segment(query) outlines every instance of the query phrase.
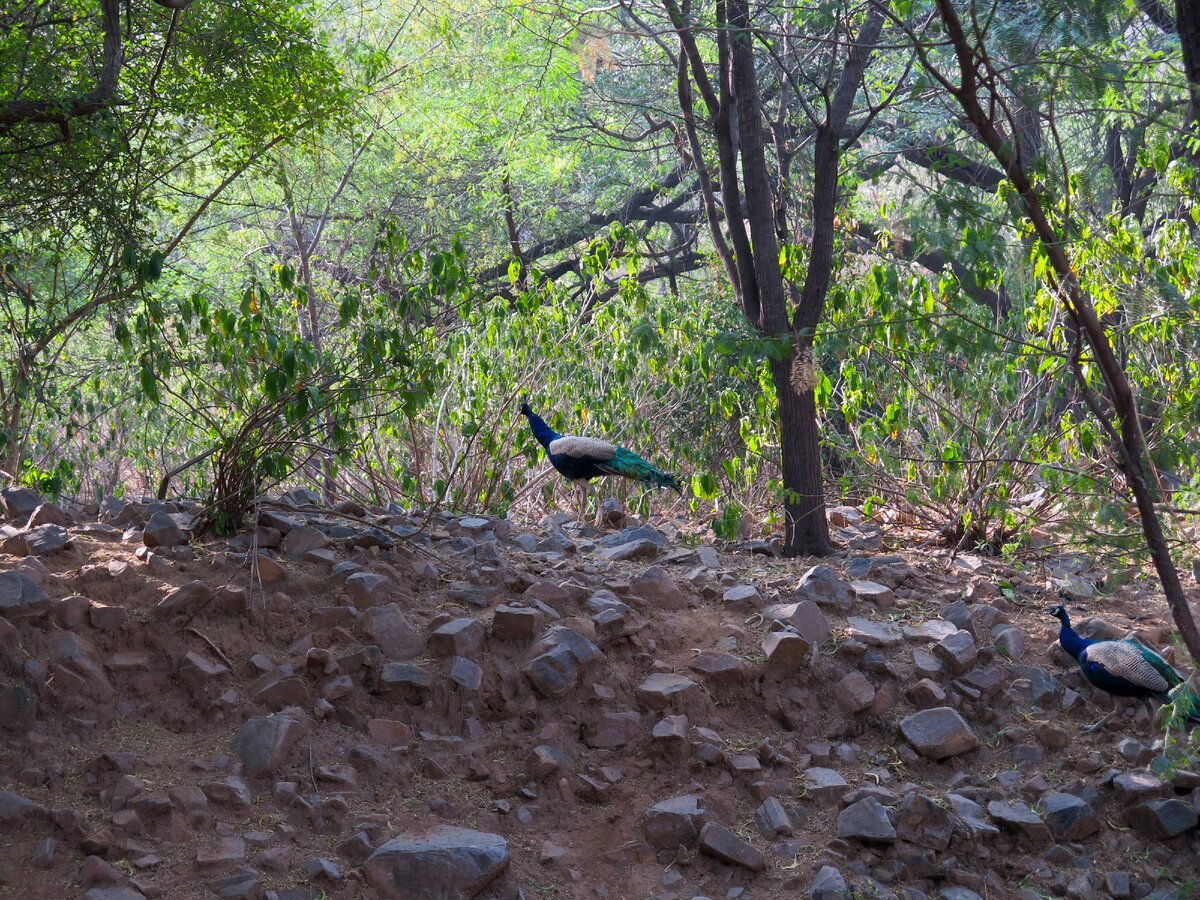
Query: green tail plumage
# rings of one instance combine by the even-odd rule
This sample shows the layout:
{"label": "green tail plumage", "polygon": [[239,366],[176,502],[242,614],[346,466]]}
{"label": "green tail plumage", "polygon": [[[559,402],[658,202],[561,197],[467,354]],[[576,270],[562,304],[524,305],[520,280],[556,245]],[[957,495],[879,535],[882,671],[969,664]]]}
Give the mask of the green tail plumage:
{"label": "green tail plumage", "polygon": [[612,460],[598,465],[612,474],[632,479],[661,488],[671,488],[682,494],[682,484],[678,477],[661,471],[633,452],[622,448],[618,447]]}

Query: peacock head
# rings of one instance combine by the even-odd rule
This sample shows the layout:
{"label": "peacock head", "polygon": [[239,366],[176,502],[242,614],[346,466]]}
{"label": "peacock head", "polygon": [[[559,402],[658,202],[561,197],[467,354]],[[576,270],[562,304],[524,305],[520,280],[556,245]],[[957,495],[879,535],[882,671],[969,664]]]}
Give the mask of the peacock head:
{"label": "peacock head", "polygon": [[520,412],[527,416],[533,415],[533,411],[529,406],[525,399],[522,399],[520,407]]}
{"label": "peacock head", "polygon": [[1069,618],[1065,604],[1074,600],[1070,596],[1063,592],[1059,592],[1059,597],[1063,602],[1047,610],[1047,614],[1059,619],[1059,621],[1065,624],[1069,624]]}

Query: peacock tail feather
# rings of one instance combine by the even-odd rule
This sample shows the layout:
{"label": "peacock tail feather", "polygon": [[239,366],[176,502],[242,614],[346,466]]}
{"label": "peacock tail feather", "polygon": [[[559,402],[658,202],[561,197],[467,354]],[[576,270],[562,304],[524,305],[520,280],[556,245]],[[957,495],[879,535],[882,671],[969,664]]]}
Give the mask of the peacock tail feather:
{"label": "peacock tail feather", "polygon": [[617,447],[612,459],[597,464],[599,468],[610,474],[625,477],[658,487],[670,488],[682,493],[682,486],[679,477],[661,471],[633,452],[624,448]]}

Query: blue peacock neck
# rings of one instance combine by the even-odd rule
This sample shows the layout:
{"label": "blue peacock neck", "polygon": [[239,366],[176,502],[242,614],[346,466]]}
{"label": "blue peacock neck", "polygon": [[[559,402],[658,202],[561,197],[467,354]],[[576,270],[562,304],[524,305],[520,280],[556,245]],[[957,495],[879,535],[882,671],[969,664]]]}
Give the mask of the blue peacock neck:
{"label": "blue peacock neck", "polygon": [[1092,642],[1081,638],[1073,629],[1065,610],[1060,619],[1061,624],[1059,635],[1059,641],[1064,650],[1073,658],[1078,659],[1081,652]]}
{"label": "blue peacock neck", "polygon": [[531,410],[528,405],[522,404],[521,411],[528,419],[533,435],[548,451],[550,443],[562,436],[547,425],[543,419]]}

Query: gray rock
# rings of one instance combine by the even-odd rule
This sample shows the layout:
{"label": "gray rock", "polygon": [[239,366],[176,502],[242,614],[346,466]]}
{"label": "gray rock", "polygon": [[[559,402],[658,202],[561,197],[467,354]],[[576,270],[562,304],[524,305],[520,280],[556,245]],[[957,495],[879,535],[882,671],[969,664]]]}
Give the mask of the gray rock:
{"label": "gray rock", "polygon": [[877,606],[885,608],[893,606],[896,600],[895,593],[890,587],[868,580],[852,580],[851,587],[857,599],[872,602]]}
{"label": "gray rock", "polygon": [[896,823],[896,833],[900,839],[919,846],[938,851],[946,849],[952,837],[954,828],[954,817],[950,812],[926,795],[914,792],[906,796],[900,807]]}
{"label": "gray rock", "polygon": [[1043,813],[1042,817],[1055,841],[1079,841],[1091,836],[1100,830],[1102,823],[1089,804],[1081,798],[1067,793],[1051,792],[1042,798]]}
{"label": "gray rock", "polygon": [[801,578],[795,596],[797,600],[811,600],[822,606],[832,607],[842,612],[850,610],[854,604],[854,593],[850,585],[829,568],[821,565],[811,567]]}
{"label": "gray rock", "polygon": [[473,660],[460,656],[455,656],[452,660],[449,672],[449,677],[451,681],[469,691],[477,691],[481,687],[483,676],[483,668]]}
{"label": "gray rock", "polygon": [[212,590],[205,582],[198,580],[193,580],[170,591],[155,607],[155,613],[162,615],[184,614],[191,615],[197,613],[209,603],[213,596]]}
{"label": "gray rock", "polygon": [[666,673],[657,673],[650,676],[637,686],[635,693],[639,701],[652,709],[659,710],[686,702],[688,698],[696,696],[699,692],[698,684],[684,676]]}
{"label": "gray rock", "polygon": [[1061,683],[1042,668],[1031,666],[1014,666],[1013,670],[1017,679],[1014,683],[1013,688],[1027,691],[1033,704],[1044,707],[1054,702],[1064,692]]}
{"label": "gray rock", "polygon": [[725,590],[723,597],[723,602],[731,606],[755,608],[762,602],[762,598],[756,586],[749,584],[739,584]]}
{"label": "gray rock", "polygon": [[640,541],[648,541],[654,544],[657,549],[668,550],[670,543],[669,539],[661,532],[649,524],[629,527],[600,539],[598,543],[602,548],[615,548]]}
{"label": "gray rock", "polygon": [[304,732],[304,726],[297,720],[288,716],[274,715],[268,717],[258,716],[247,720],[238,731],[233,740],[232,749],[241,761],[246,774],[264,773],[268,774],[280,767],[286,760],[288,753]]}
{"label": "gray rock", "polygon": [[933,646],[933,654],[940,659],[952,674],[961,674],[973,666],[978,657],[978,651],[972,634],[965,630],[960,630],[946,636]]}
{"label": "gray rock", "polygon": [[983,807],[966,797],[951,793],[947,797],[956,816],[970,837],[975,840],[986,839],[1000,834],[999,829],[984,818],[986,814]]}
{"label": "gray rock", "polygon": [[916,625],[903,626],[902,633],[908,642],[918,644],[934,644],[959,630],[957,625],[944,619],[931,619]]}
{"label": "gray rock", "polygon": [[[355,571],[346,577],[345,585],[347,593],[360,607],[377,605],[381,600],[385,599],[393,586],[392,580],[386,576],[375,572]],[[334,567],[333,574],[338,575],[338,566]]]}
{"label": "gray rock", "polygon": [[1175,798],[1148,801],[1129,808],[1124,813],[1124,821],[1148,837],[1164,840],[1176,837],[1197,827],[1198,817],[1196,809],[1190,804]]}
{"label": "gray rock", "polygon": [[434,653],[441,656],[453,656],[468,657],[481,646],[485,635],[484,626],[474,618],[456,618],[440,626],[431,633],[429,640],[429,649]]}
{"label": "gray rock", "polygon": [[837,869],[832,866],[827,865],[820,868],[810,887],[810,900],[849,900],[852,896],[845,879]]}
{"label": "gray rock", "polygon": [[947,695],[940,685],[928,678],[924,678],[908,687],[904,695],[916,706],[920,709],[928,709],[945,705]]}
{"label": "gray rock", "polygon": [[497,640],[529,642],[533,640],[539,629],[544,616],[542,612],[534,608],[500,605],[495,608],[491,632],[492,637]]}
{"label": "gray rock", "polygon": [[48,814],[44,808],[22,796],[5,790],[0,790],[0,822],[6,826],[14,828],[34,820],[46,818]]}
{"label": "gray rock", "polygon": [[380,669],[379,682],[380,690],[384,691],[399,688],[412,688],[422,692],[433,686],[434,678],[431,672],[418,664],[397,662],[388,662]]}
{"label": "gray rock", "polygon": [[0,730],[19,731],[29,726],[36,716],[37,706],[37,697],[21,684],[13,683],[0,687]]}
{"label": "gray rock", "polygon": [[281,549],[286,556],[295,560],[303,559],[308,552],[329,547],[332,542],[328,536],[318,529],[310,526],[301,525],[291,528],[284,536],[281,543]]}
{"label": "gray rock", "polygon": [[761,851],[726,828],[714,822],[707,822],[701,830],[698,844],[700,852],[732,865],[737,865],[755,871],[762,871],[766,866],[766,860]]}
{"label": "gray rock", "polygon": [[39,584],[24,571],[20,569],[0,573],[0,615],[10,619],[42,615],[50,609],[49,597]]}
{"label": "gray rock", "polygon": [[869,708],[875,699],[875,688],[861,672],[854,671],[848,674],[839,681],[834,690],[834,697],[839,706],[848,713],[854,714]]}
{"label": "gray rock", "polygon": [[683,795],[656,803],[647,810],[642,819],[642,830],[647,843],[656,849],[673,850],[681,845],[694,846],[707,820],[707,812],[700,806],[700,798],[695,795]]}
{"label": "gray rock", "polygon": [[0,545],[0,551],[20,557],[29,556],[41,557],[65,550],[70,545],[70,535],[65,528],[56,524],[44,524],[12,535]]}
{"label": "gray rock", "polygon": [[1049,842],[1051,837],[1050,832],[1044,821],[1025,804],[1018,801],[990,801],[987,806],[987,811],[992,820],[1002,826],[1021,833],[1037,844],[1043,845]]}
{"label": "gray rock", "polygon": [[847,622],[847,636],[869,646],[882,647],[895,647],[903,642],[903,636],[899,629],[893,625],[876,623],[862,617],[848,617]]}
{"label": "gray rock", "polygon": [[686,606],[687,596],[664,568],[653,566],[646,570],[632,582],[631,591],[651,605],[661,609],[677,610]]}
{"label": "gray rock", "polygon": [[639,539],[602,549],[597,555],[599,558],[611,561],[621,561],[637,559],[652,559],[660,554],[660,546],[650,539]]}
{"label": "gray rock", "polygon": [[598,647],[580,633],[563,626],[555,626],[548,631],[533,649],[533,656],[522,668],[523,672],[537,690],[544,696],[550,698],[562,696],[574,688],[581,674],[601,662],[604,657]]}
{"label": "gray rock", "polygon": [[805,771],[803,776],[806,796],[811,798],[820,803],[827,803],[835,801],[845,793],[849,786],[845,779],[835,770],[823,767],[811,767]]}
{"label": "gray rock", "polygon": [[4,517],[14,519],[28,517],[45,501],[37,492],[27,488],[10,487],[0,490],[0,508],[3,512]]}
{"label": "gray rock", "polygon": [[423,654],[425,647],[425,640],[410,622],[398,604],[391,603],[386,605],[373,607],[364,611],[359,619],[360,630],[372,643],[378,645],[390,660],[410,660]]}
{"label": "gray rock", "polygon": [[605,712],[584,730],[583,740],[586,745],[595,749],[614,749],[626,746],[641,737],[643,731],[640,714],[634,711],[626,710]]}
{"label": "gray rock", "polygon": [[886,808],[876,798],[868,796],[848,806],[839,813],[837,820],[837,836],[846,839],[855,839],[868,842],[893,843],[896,839],[897,833],[888,816]]}
{"label": "gray rock", "polygon": [[767,633],[762,642],[762,648],[766,658],[766,670],[772,677],[783,678],[812,665],[814,654],[814,646],[802,636],[790,631],[776,631]]}
{"label": "gray rock", "polygon": [[80,895],[80,900],[146,900],[145,895],[137,890],[129,886],[110,885],[94,887]]}
{"label": "gray rock", "polygon": [[421,837],[397,836],[377,848],[362,866],[362,873],[369,885],[386,897],[402,897],[406,900],[459,900],[476,896],[506,869],[510,862],[507,841],[500,835],[444,825]]}
{"label": "gray rock", "polygon": [[187,537],[171,515],[159,509],[151,516],[143,531],[142,542],[149,547],[173,547],[187,542]]}
{"label": "gray rock", "polygon": [[765,838],[772,839],[777,836],[789,836],[794,833],[795,827],[783,804],[776,797],[767,797],[757,809],[755,815],[756,824]]}
{"label": "gray rock", "polygon": [[957,711],[949,707],[937,707],[916,713],[904,719],[900,724],[902,734],[917,751],[927,758],[938,761],[975,749],[979,746],[980,741]]}

